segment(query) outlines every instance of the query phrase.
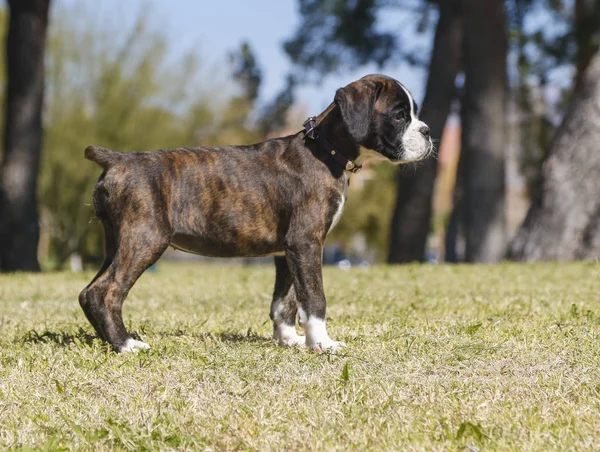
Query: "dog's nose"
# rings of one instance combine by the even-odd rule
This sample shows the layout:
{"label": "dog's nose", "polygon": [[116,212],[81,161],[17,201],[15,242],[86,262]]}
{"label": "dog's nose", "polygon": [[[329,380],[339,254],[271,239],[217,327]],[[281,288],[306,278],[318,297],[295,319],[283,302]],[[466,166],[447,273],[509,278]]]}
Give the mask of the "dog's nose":
{"label": "dog's nose", "polygon": [[427,138],[429,138],[430,134],[430,130],[428,126],[426,124],[419,129],[420,133],[421,133]]}

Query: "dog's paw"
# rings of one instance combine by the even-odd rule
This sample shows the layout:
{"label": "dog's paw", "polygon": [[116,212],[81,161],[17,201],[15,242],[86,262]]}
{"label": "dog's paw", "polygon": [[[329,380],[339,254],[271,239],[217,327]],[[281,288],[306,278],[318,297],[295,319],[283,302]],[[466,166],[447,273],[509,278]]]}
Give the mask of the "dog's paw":
{"label": "dog's paw", "polygon": [[142,350],[148,349],[151,347],[147,343],[133,339],[134,338],[128,338],[125,342],[119,349],[119,353],[133,352],[136,353]]}
{"label": "dog's paw", "polygon": [[307,344],[310,348],[320,353],[328,351],[331,352],[336,352],[341,348],[346,347],[346,343],[339,341],[334,341],[329,339],[323,341],[311,344]]}
{"label": "dog's paw", "polygon": [[280,324],[274,328],[274,339],[278,341],[279,345],[284,346],[289,346],[305,345],[305,337],[297,334],[295,327],[290,325]]}
{"label": "dog's paw", "polygon": [[313,317],[308,319],[305,324],[306,338],[306,346],[318,352],[331,351],[337,351],[340,347],[345,347],[345,343],[332,340],[328,335],[325,324],[325,320]]}
{"label": "dog's paw", "polygon": [[289,347],[303,345],[305,345],[305,337],[296,334],[295,336],[291,336],[283,338],[279,338],[278,341],[279,345]]}

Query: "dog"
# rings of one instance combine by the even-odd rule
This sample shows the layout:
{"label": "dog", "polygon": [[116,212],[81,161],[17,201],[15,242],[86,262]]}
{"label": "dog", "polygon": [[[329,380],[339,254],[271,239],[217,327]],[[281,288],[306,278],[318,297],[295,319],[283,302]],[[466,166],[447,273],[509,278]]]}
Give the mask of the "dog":
{"label": "dog", "polygon": [[[322,278],[322,253],[325,239],[342,214],[350,178],[367,158],[379,158],[395,163],[420,160],[432,153],[433,147],[428,126],[418,119],[417,106],[410,93],[400,82],[383,75],[368,75],[338,90],[331,105],[320,114],[307,120],[303,130],[293,135],[269,140],[255,145],[166,149],[149,152],[120,153],[96,146],[88,146],[84,156],[104,168],[93,193],[93,205],[105,231],[105,259],[98,273],[79,295],[80,306],[99,336],[119,352],[137,351],[150,345],[130,337],[123,323],[122,306],[128,292],[143,272],[158,260],[168,247],[205,256],[222,257],[275,256],[276,279],[270,312],[275,339],[283,346],[303,345],[318,351],[335,350],[345,344],[331,339],[326,330],[326,302]],[[296,334],[296,316],[306,336]]]}

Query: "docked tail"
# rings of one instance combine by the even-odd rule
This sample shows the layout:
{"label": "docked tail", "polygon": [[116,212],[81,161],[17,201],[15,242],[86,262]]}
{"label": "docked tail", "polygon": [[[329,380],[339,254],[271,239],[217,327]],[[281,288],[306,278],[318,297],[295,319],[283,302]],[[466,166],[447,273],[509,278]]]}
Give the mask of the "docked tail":
{"label": "docked tail", "polygon": [[124,154],[119,152],[115,152],[105,148],[98,146],[93,145],[87,147],[84,154],[85,158],[94,162],[100,165],[103,169],[107,170],[114,165],[119,162],[124,158]]}

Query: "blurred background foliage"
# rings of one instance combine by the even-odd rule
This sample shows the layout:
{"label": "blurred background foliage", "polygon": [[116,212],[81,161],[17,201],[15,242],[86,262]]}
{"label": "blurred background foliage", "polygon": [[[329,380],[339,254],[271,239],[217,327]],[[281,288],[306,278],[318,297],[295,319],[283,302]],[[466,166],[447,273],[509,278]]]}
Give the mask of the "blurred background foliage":
{"label": "blurred background foliage", "polygon": [[219,140],[220,125],[227,120],[223,105],[219,111],[209,94],[209,87],[200,82],[200,63],[193,51],[173,61],[167,61],[168,42],[161,32],[150,27],[146,16],[140,15],[132,29],[124,30],[118,23],[93,18],[93,11],[80,8],[62,8],[54,17],[47,44],[47,93],[44,117],[45,141],[39,185],[42,228],[41,243],[47,245],[46,261],[51,268],[61,267],[72,253],[78,253],[86,260],[96,260],[102,253],[102,234],[91,204],[91,194],[100,169],[81,158],[87,144],[97,144],[115,150],[128,151],[188,145],[202,141],[215,142]]}
{"label": "blurred background foliage", "polygon": [[45,140],[39,184],[39,197],[42,225],[41,250],[48,250],[41,256],[47,268],[61,268],[73,253],[83,256],[84,262],[95,262],[102,257],[103,235],[91,205],[91,192],[100,172],[99,168],[83,159],[83,150],[87,144],[97,144],[118,151],[135,151],[170,147],[254,142],[263,137],[249,121],[261,80],[260,72],[249,45],[244,43],[229,58],[234,83],[227,84],[227,78],[216,76],[203,67],[195,49],[174,59],[169,51],[169,42],[160,29],[152,28],[148,15],[142,12],[131,29],[124,28],[118,21],[94,17],[94,11],[81,7],[63,8],[55,13],[47,44],[47,90],[44,116]]}
{"label": "blurred background foliage", "polygon": [[[474,40],[464,9],[481,4],[474,0],[296,0],[299,21],[281,47],[293,65],[282,90],[267,101],[258,102],[266,73],[249,42],[242,42],[230,51],[224,65],[209,67],[197,48],[173,52],[173,44],[150,8],[141,8],[133,22],[106,11],[99,13],[92,2],[54,3],[46,41],[45,67],[44,136],[38,190],[41,229],[39,257],[46,269],[63,268],[71,255],[80,255],[85,263],[95,263],[102,258],[103,237],[91,205],[92,188],[101,170],[82,158],[85,146],[95,144],[119,151],[149,150],[165,147],[251,143],[299,131],[306,116],[320,112],[307,110],[296,95],[304,85],[318,85],[325,78],[361,68],[383,72],[407,64],[420,68],[428,80],[422,115],[427,122],[436,121],[449,147],[461,148],[461,116],[469,102],[467,70],[478,64],[462,53]],[[553,149],[553,139],[600,43],[600,0],[493,0],[500,7],[505,25],[490,43],[507,51],[497,54],[507,67],[506,82],[500,76],[496,92],[503,91],[501,103],[507,104],[500,169],[515,166],[526,187],[524,196],[527,203],[543,190],[543,167]],[[462,181],[457,154],[451,158],[400,167],[385,165],[369,166],[355,179],[343,217],[327,241],[342,247],[347,254],[357,253],[373,261],[407,262],[427,260],[432,243],[439,259],[450,230],[459,228]],[[435,61],[435,46],[450,39],[451,26],[460,26],[461,50]],[[449,93],[442,102],[437,95],[444,84],[442,69],[451,66]],[[0,33],[6,36],[8,19],[7,8],[0,8]],[[417,243],[409,253],[393,258],[394,247],[409,246]],[[0,85],[5,95],[6,67],[0,66]],[[511,226],[515,230],[521,223],[526,210],[522,208]],[[489,200],[503,204],[506,193],[498,191]],[[486,132],[493,134],[504,125],[490,123]],[[27,0],[27,4],[46,3],[50,0]],[[400,230],[404,243],[393,243]],[[4,59],[6,48],[0,45],[0,58]],[[15,11],[20,4],[12,0]],[[482,167],[475,171],[491,171]]]}

